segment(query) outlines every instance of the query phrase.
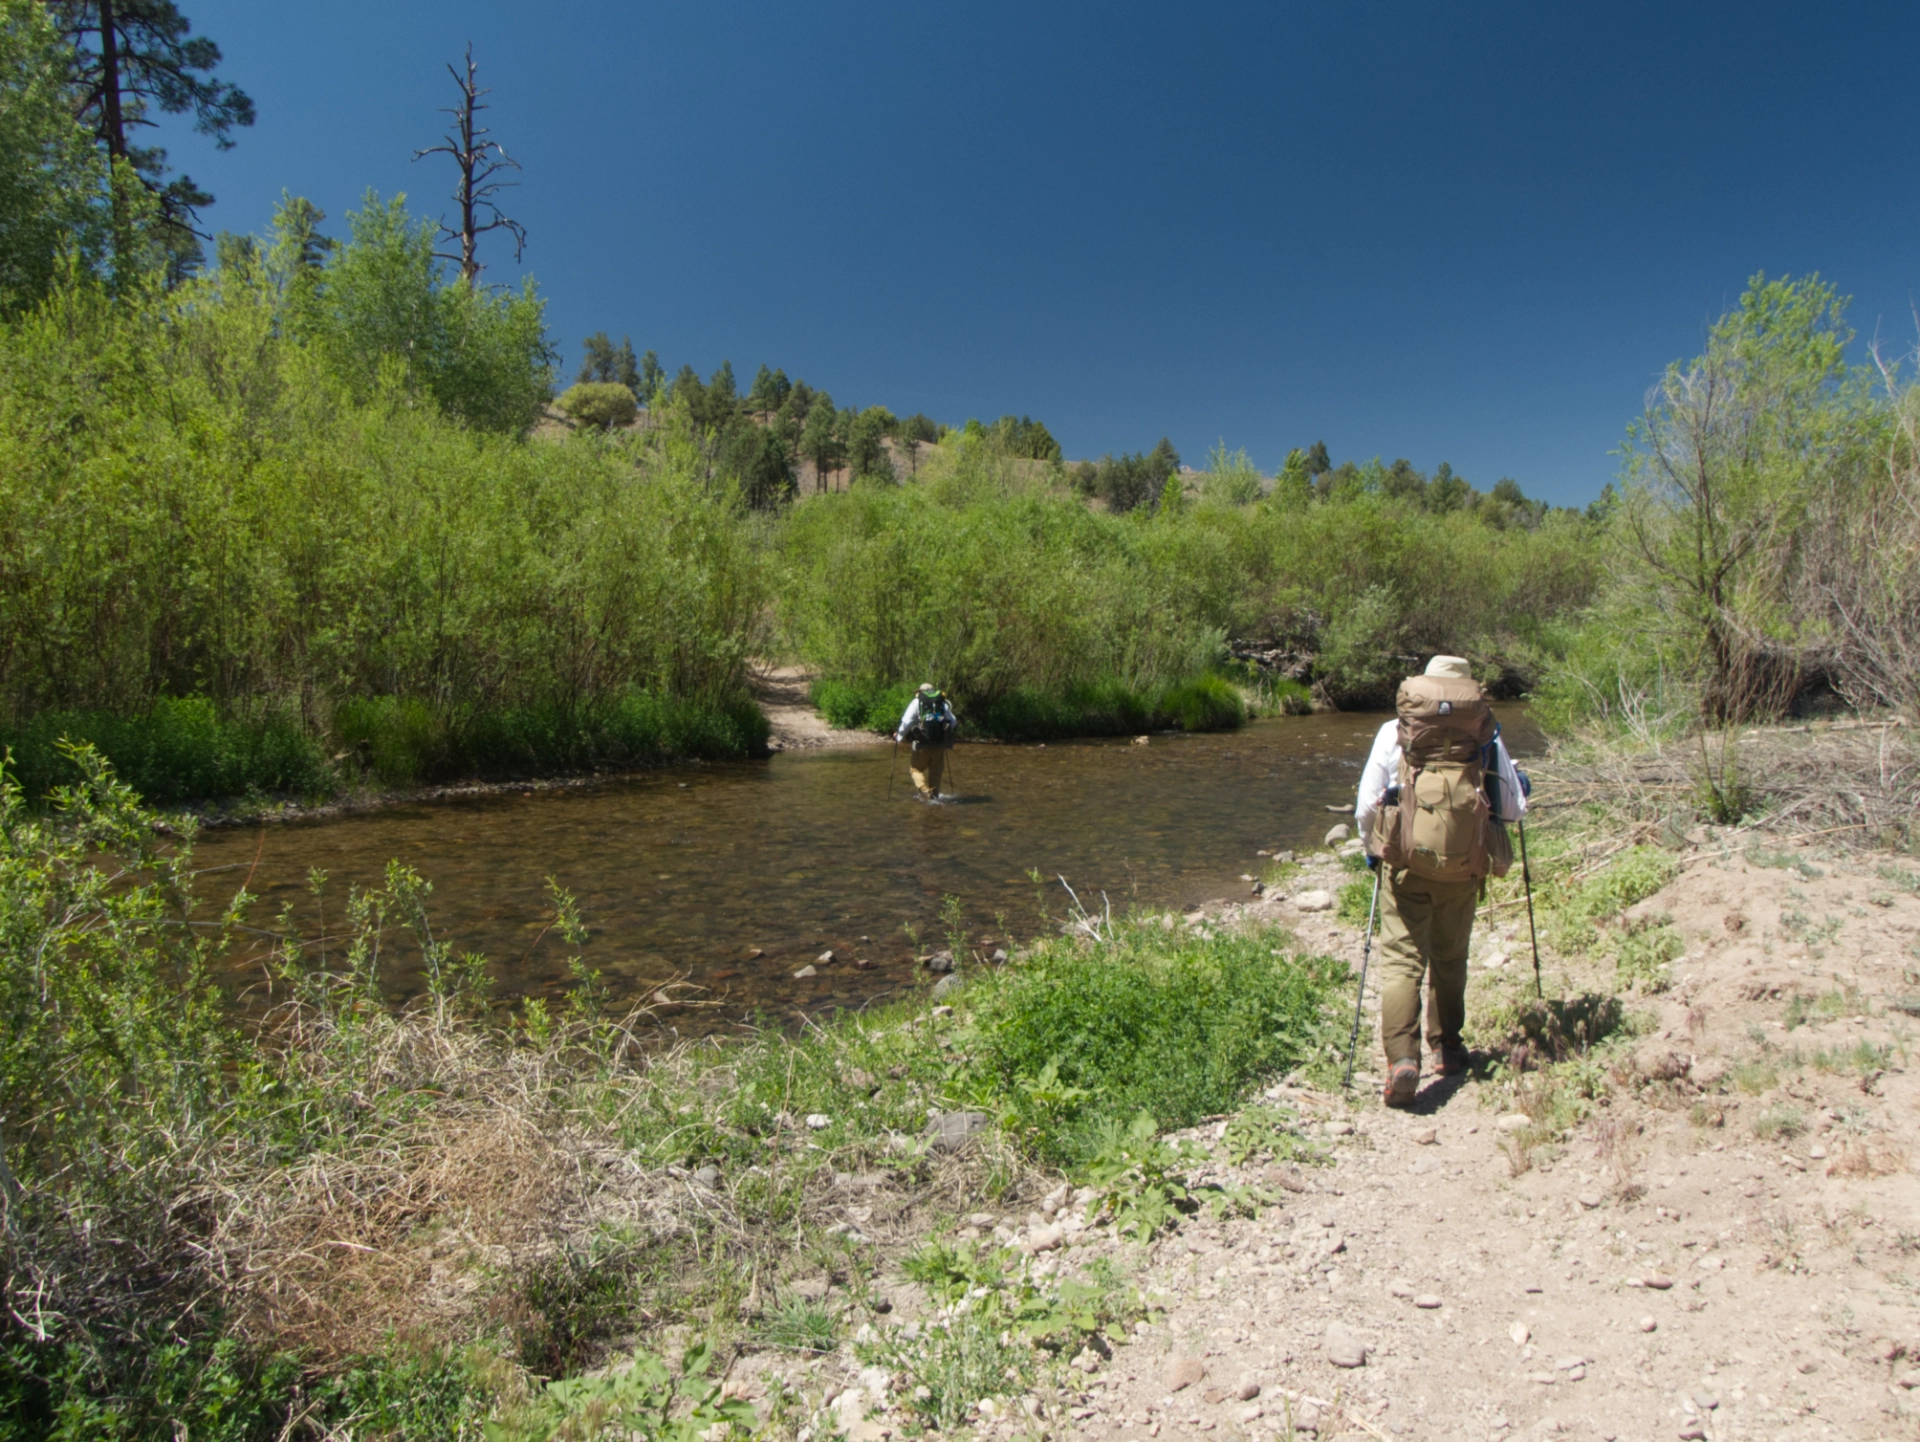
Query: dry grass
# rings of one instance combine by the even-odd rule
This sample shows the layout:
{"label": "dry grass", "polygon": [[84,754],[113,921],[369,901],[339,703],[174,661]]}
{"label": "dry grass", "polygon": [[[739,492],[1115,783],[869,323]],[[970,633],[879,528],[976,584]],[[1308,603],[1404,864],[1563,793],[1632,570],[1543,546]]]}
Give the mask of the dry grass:
{"label": "dry grass", "polygon": [[[1819,837],[1828,844],[1866,848],[1903,844],[1920,834],[1920,755],[1905,718],[1736,729],[1728,743],[1737,776],[1750,791],[1752,812],[1731,831],[1777,836]],[[1552,782],[1553,805],[1599,804],[1618,809],[1630,824],[1582,864],[1590,868],[1603,863],[1613,851],[1656,837],[1678,808],[1690,810],[1702,784],[1699,742],[1663,743],[1656,739],[1632,751],[1616,745],[1567,744],[1533,769],[1538,779]]]}

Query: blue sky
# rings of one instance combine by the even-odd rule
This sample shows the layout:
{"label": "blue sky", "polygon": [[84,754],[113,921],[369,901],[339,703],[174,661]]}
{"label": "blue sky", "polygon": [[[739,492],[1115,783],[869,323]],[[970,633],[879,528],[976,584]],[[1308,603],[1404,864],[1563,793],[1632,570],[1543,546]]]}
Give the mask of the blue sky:
{"label": "blue sky", "polygon": [[[218,201],[203,218],[212,228],[262,230],[283,188],[317,201],[337,231],[367,186],[440,213],[453,178],[445,158],[410,164],[412,149],[433,143],[454,90],[443,67],[472,41],[497,133],[525,169],[509,206],[531,233],[523,270],[538,278],[569,367],[585,334],[602,328],[704,373],[729,358],[744,383],[763,360],[849,401],[958,421],[1015,412],[1043,418],[1072,457],[1146,448],[1165,433],[1193,464],[1220,438],[1271,471],[1291,447],[1323,438],[1336,458],[1444,461],[1484,488],[1504,474],[1557,503],[1584,504],[1614,474],[1613,448],[1664,364],[1691,354],[1752,273],[1821,273],[1852,297],[1856,329],[1910,350],[1920,281],[1910,59],[1920,48],[1920,7],[1885,4],[1279,4],[670,5],[182,0],[183,11],[227,56],[220,73],[252,93],[261,118],[222,154],[174,122],[159,138]],[[487,280],[516,281],[510,246],[495,240]]]}

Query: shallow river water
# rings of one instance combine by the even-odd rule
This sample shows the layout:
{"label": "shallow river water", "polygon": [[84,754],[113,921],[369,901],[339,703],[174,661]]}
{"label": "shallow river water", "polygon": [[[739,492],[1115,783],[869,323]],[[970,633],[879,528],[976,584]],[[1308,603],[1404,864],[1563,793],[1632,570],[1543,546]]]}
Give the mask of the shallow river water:
{"label": "shallow river water", "polygon": [[[592,935],[581,952],[623,999],[641,999],[679,978],[675,993],[710,1005],[661,1009],[663,1025],[698,1032],[760,1012],[783,1018],[874,999],[913,983],[911,927],[926,946],[936,943],[942,897],[958,897],[971,940],[984,945],[1029,938],[1068,910],[1062,874],[1089,908],[1168,907],[1248,894],[1241,872],[1259,873],[1258,849],[1313,847],[1339,818],[1326,805],[1350,807],[1359,769],[1382,716],[1339,714],[1258,720],[1238,732],[1028,745],[959,746],[948,780],[957,797],[937,807],[914,800],[903,754],[890,783],[891,746],[779,754],[767,760],[668,770],[586,787],[406,805],[345,818],[208,833],[197,847],[204,899],[223,897],[251,870],[252,924],[268,928],[287,907],[303,934],[318,936],[321,917],[306,881],[311,867],[327,872],[326,919],[337,926],[349,885],[377,882],[389,858],[406,861],[433,884],[430,912],[438,935],[486,957],[502,994],[548,995],[565,985],[567,948],[550,928],[549,875],[574,895]],[[384,979],[396,1000],[419,990],[418,955],[401,950]],[[1511,747],[1524,755],[1538,738],[1518,708],[1501,708]]]}

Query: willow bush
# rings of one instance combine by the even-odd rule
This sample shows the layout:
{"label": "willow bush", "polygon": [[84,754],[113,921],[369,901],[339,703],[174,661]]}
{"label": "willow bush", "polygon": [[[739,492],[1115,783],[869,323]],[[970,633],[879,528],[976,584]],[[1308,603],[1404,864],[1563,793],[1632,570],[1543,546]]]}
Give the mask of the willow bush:
{"label": "willow bush", "polygon": [[[1317,676],[1334,700],[1376,702],[1410,655],[1451,649],[1531,675],[1564,646],[1566,620],[1589,601],[1598,577],[1594,526],[1572,513],[1553,515],[1534,528],[1497,528],[1472,514],[1433,514],[1377,493],[1299,507],[1226,498],[1115,515],[1092,510],[1072,494],[1062,472],[997,453],[989,441],[955,432],[934,449],[917,485],[868,487],[810,499],[795,509],[779,539],[778,616],[789,646],[828,678],[837,708],[853,716],[913,680],[935,680],[961,698],[975,716],[1046,712],[1045,734],[1122,715],[1135,727],[1170,712],[1160,699],[1205,677],[1222,662],[1226,637],[1270,637],[1318,657]],[[1221,724],[1226,714],[1189,703],[1181,707],[1202,724]],[[988,728],[1015,735],[1024,727],[1010,721]]]}
{"label": "willow bush", "polygon": [[[113,299],[86,285],[67,289],[0,330],[0,648],[0,741],[14,745],[22,775],[39,785],[58,771],[57,735],[93,738],[156,796],[326,787],[332,759],[351,766],[358,740],[382,753],[384,780],[411,781],[443,774],[510,774],[674,754],[742,754],[765,734],[741,687],[749,630],[762,605],[761,571],[734,503],[708,483],[688,440],[656,435],[638,449],[589,436],[538,444],[452,418],[423,383],[388,365],[367,395],[364,374],[344,382],[288,322],[292,284],[265,262],[176,288]],[[148,767],[150,721],[178,742],[186,701],[211,751]]]}

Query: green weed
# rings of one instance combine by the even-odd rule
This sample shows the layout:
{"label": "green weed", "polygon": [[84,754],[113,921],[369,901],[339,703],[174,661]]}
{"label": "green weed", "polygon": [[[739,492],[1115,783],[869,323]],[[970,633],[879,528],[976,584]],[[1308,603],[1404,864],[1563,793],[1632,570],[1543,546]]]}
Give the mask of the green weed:
{"label": "green weed", "polygon": [[802,1297],[789,1295],[762,1317],[753,1333],[763,1344],[791,1351],[821,1354],[831,1352],[836,1344],[838,1328],[834,1314],[822,1305]]}
{"label": "green weed", "polygon": [[733,1428],[752,1429],[759,1419],[750,1404],[737,1400],[722,1400],[720,1380],[709,1377],[714,1353],[706,1342],[689,1347],[677,1370],[653,1354],[638,1352],[629,1364],[604,1373],[549,1382],[531,1399],[482,1427],[487,1442],[583,1442],[595,1438],[642,1436],[661,1442],[707,1442]]}
{"label": "green weed", "polygon": [[1243,1108],[1229,1119],[1222,1141],[1230,1163],[1239,1165],[1254,1157],[1264,1155],[1275,1161],[1321,1165],[1330,1164],[1333,1158],[1329,1149],[1308,1139],[1296,1115],[1282,1108],[1257,1105]]}
{"label": "green weed", "polygon": [[1336,913],[1338,919],[1350,925],[1360,927],[1366,926],[1375,906],[1375,882],[1372,875],[1344,883],[1338,891]]}
{"label": "green weed", "polygon": [[1067,1165],[1091,1158],[1107,1123],[1128,1124],[1142,1110],[1174,1129],[1232,1109],[1255,1080],[1305,1061],[1331,1033],[1327,1004],[1346,969],[1336,962],[1275,955],[1278,934],[1235,934],[1204,938],[1166,934],[1153,927],[1122,925],[1112,943],[1088,951],[1062,941],[1037,947],[1020,964],[982,977],[970,988],[962,1044],[972,1060],[965,1070],[971,1094],[998,1111],[1011,1135],[1037,1157]]}

